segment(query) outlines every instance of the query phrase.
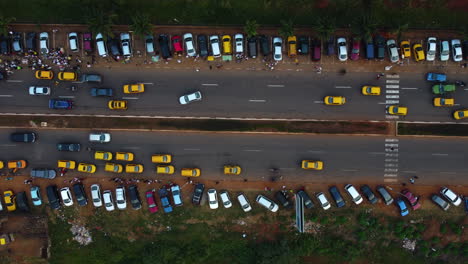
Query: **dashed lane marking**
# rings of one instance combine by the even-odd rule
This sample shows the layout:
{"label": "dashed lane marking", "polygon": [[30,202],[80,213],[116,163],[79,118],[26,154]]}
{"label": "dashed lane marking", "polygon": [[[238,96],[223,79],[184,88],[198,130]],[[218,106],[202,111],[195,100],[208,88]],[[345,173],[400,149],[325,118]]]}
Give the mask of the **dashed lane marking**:
{"label": "dashed lane marking", "polygon": [[253,149],[247,149],[242,151],[249,152],[260,152],[263,150]]}
{"label": "dashed lane marking", "polygon": [[6,80],[6,82],[10,82],[15,83],[23,82],[23,80]]}
{"label": "dashed lane marking", "polygon": [[447,156],[450,154],[442,153],[432,153],[433,156]]}
{"label": "dashed lane marking", "polygon": [[398,74],[392,75],[394,74],[388,74],[387,73],[386,78],[396,78],[394,79],[399,78],[399,75]]}
{"label": "dashed lane marking", "polygon": [[398,99],[399,97],[399,95],[386,95],[386,98],[389,99]]}
{"label": "dashed lane marking", "polygon": [[266,100],[256,99],[250,99],[249,102],[263,102],[261,103],[266,102]]}
{"label": "dashed lane marking", "polygon": [[150,82],[145,82],[147,83],[143,83],[141,84],[150,85],[154,85],[154,83]]}
{"label": "dashed lane marking", "polygon": [[382,155],[386,153],[382,152],[370,152],[367,154],[374,155]]}
{"label": "dashed lane marking", "polygon": [[389,94],[389,93],[392,94],[399,94],[399,90],[386,90],[386,93]]}
{"label": "dashed lane marking", "polygon": [[198,151],[201,149],[195,148],[186,148],[183,150],[188,151]]}
{"label": "dashed lane marking", "polygon": [[385,142],[397,142],[400,140],[398,139],[385,139]]}
{"label": "dashed lane marking", "polygon": [[285,85],[279,84],[271,84],[267,85],[267,87],[285,87]]}
{"label": "dashed lane marking", "polygon": [[324,101],[314,101],[314,103],[324,103]]}
{"label": "dashed lane marking", "polygon": [[75,98],[75,96],[57,96],[60,98]]}
{"label": "dashed lane marking", "polygon": [[384,174],[384,177],[398,177],[398,175],[396,174]]}
{"label": "dashed lane marking", "polygon": [[215,83],[211,84],[207,84],[209,83],[205,84],[202,84],[202,86],[217,86],[219,85]]}
{"label": "dashed lane marking", "polygon": [[399,89],[399,85],[386,85],[387,90],[388,88],[395,89]]}
{"label": "dashed lane marking", "polygon": [[0,97],[13,97],[13,95],[0,95]]}
{"label": "dashed lane marking", "polygon": [[140,98],[136,97],[122,97],[122,99],[131,100],[136,100]]}
{"label": "dashed lane marking", "polygon": [[398,104],[399,102],[399,100],[386,100],[386,104]]}
{"label": "dashed lane marking", "polygon": [[340,89],[350,89],[353,87],[349,86],[335,86],[335,88]]}
{"label": "dashed lane marking", "polygon": [[400,89],[409,90],[416,90],[420,88],[407,87],[402,88]]}
{"label": "dashed lane marking", "polygon": [[354,172],[359,170],[353,169],[341,169],[341,171],[350,172]]}
{"label": "dashed lane marking", "polygon": [[386,80],[386,83],[399,83],[400,80]]}
{"label": "dashed lane marking", "polygon": [[17,145],[13,144],[0,144],[0,147],[14,147]]}

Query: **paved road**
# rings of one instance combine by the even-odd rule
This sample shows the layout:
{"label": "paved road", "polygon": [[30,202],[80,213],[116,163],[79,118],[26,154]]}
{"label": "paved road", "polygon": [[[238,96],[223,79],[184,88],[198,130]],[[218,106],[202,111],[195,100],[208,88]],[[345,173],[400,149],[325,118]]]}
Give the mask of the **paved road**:
{"label": "paved road", "polygon": [[[100,86],[114,88],[116,99],[124,98],[128,100],[130,109],[124,112],[107,110],[107,98],[94,98],[89,95],[91,84],[74,84],[80,88],[76,93],[70,90],[71,83],[62,83],[56,87],[49,81],[35,79],[32,72],[27,70],[17,72],[10,81],[0,83],[0,113],[52,113],[75,114],[100,114],[201,117],[210,117],[312,119],[355,120],[385,120],[391,118],[385,115],[385,107],[396,102],[409,107],[409,115],[401,120],[434,121],[453,121],[451,114],[454,109],[468,107],[468,89],[459,88],[454,95],[457,106],[444,109],[433,107],[429,83],[424,81],[424,76],[420,74],[403,74],[376,79],[376,73],[349,73],[344,76],[340,76],[334,73],[325,73],[321,74],[301,72],[282,73],[278,72],[241,72],[215,71],[196,72],[172,71],[158,71],[143,69],[132,72],[127,72],[120,69],[101,69],[93,71],[104,75],[104,83]],[[69,98],[75,100],[76,108],[70,111],[64,110],[48,110],[47,105],[48,98]],[[204,100],[185,107],[178,104],[178,97],[186,93],[201,90]],[[147,83],[145,94],[123,95],[122,84],[137,82]],[[39,85],[52,86],[52,96],[29,96],[27,90],[29,85]],[[365,84],[380,85],[383,89],[383,94],[377,97],[361,96],[360,87]],[[339,95],[346,96],[348,102],[343,106],[325,106],[322,99],[328,95]],[[463,80],[468,83],[467,76],[449,76],[449,80]]]}
{"label": "paved road", "polygon": [[[54,130],[39,130],[38,141],[33,144],[21,144],[9,142],[8,135],[14,130],[2,129],[0,144],[0,159],[5,161],[11,159],[27,159],[30,164],[29,168],[36,167],[55,167],[57,159],[70,159],[79,162],[95,163],[98,167],[98,175],[109,177],[118,175],[104,172],[104,162],[94,160],[92,152],[84,150],[88,145],[96,150],[117,151],[130,151],[136,154],[135,162],[144,164],[145,172],[142,176],[163,179],[180,178],[180,167],[201,167],[203,178],[215,180],[240,180],[244,179],[269,181],[272,176],[268,169],[274,167],[279,168],[284,179],[289,181],[315,183],[341,183],[354,182],[387,183],[408,182],[408,178],[418,174],[420,184],[467,184],[466,176],[467,170],[465,153],[468,146],[467,140],[447,138],[424,139],[344,136],[280,135],[258,135],[215,133],[126,132],[112,132],[112,144],[87,144],[88,131]],[[151,155],[158,153],[170,153],[174,155],[174,165],[178,171],[172,176],[158,176],[154,173],[155,165],[150,162]],[[305,171],[299,168],[299,164],[302,159],[323,160],[326,168],[321,172]],[[57,142],[81,142],[83,150],[79,153],[59,152],[54,148]],[[245,172],[241,176],[226,176],[221,173],[224,164],[240,164]],[[28,168],[21,173],[28,174]],[[122,176],[135,177],[123,174]]]}

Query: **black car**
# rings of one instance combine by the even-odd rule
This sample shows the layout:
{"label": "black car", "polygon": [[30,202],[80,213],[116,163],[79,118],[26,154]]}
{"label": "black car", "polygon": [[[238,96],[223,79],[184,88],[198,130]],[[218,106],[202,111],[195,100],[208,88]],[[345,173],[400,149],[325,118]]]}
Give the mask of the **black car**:
{"label": "black car", "polygon": [[439,196],[434,194],[434,195],[431,196],[431,200],[445,211],[449,209],[450,206],[448,202],[443,199]]}
{"label": "black car", "polygon": [[376,52],[376,58],[381,60],[385,58],[385,39],[383,36],[379,35],[378,34],[375,38]]}
{"label": "black car", "polygon": [[20,142],[31,143],[36,141],[36,134],[33,132],[27,132],[21,133],[23,132],[19,132],[17,133],[12,133],[10,136],[11,141],[16,142]]}
{"label": "black car", "polygon": [[204,57],[208,56],[209,51],[208,50],[208,40],[206,35],[198,35],[197,39],[199,52],[201,57]]}
{"label": "black car", "polygon": [[205,186],[204,184],[198,183],[200,184],[196,184],[195,187],[194,191],[192,195],[192,203],[196,205],[199,205],[202,197],[203,195],[204,190]]}
{"label": "black car", "polygon": [[18,53],[19,53],[23,52],[23,48],[22,35],[21,33],[15,32],[12,37],[12,48],[13,52]]}
{"label": "black car", "polygon": [[289,209],[293,207],[293,204],[289,201],[287,193],[284,191],[279,191],[275,193],[275,197],[285,208]]}
{"label": "black car", "polygon": [[112,38],[108,38],[107,43],[108,49],[111,55],[115,57],[123,55],[122,54],[120,47],[120,42],[118,39]]}
{"label": "black car", "polygon": [[58,143],[57,146],[57,150],[59,151],[63,151],[76,152],[80,151],[81,147],[80,143]]}
{"label": "black car", "polygon": [[163,34],[160,34],[158,38],[158,42],[160,47],[161,55],[163,59],[167,59],[172,57],[172,56],[169,45],[169,39],[167,35]]}
{"label": "black car", "polygon": [[386,187],[381,186],[377,186],[376,191],[381,195],[383,199],[385,204],[388,205],[392,204],[394,200],[390,194],[385,188]]}
{"label": "black car", "polygon": [[262,35],[258,36],[261,51],[263,56],[267,56],[270,55],[271,51],[269,37],[264,35]]}
{"label": "black car", "polygon": [[131,204],[133,209],[136,210],[141,209],[142,206],[138,191],[136,185],[130,185],[128,188],[129,195]]}
{"label": "black car", "polygon": [[375,195],[371,189],[368,185],[364,185],[360,187],[361,192],[363,193],[370,202],[372,204],[374,204],[378,202],[378,198]]}
{"label": "black car", "polygon": [[336,186],[333,186],[329,188],[329,191],[335,202],[338,208],[344,207],[345,206],[345,202],[341,194]]}
{"label": "black car", "polygon": [[111,88],[92,88],[90,91],[91,96],[95,97],[100,96],[105,96],[109,97],[113,96],[113,89]]}
{"label": "black car", "polygon": [[256,58],[258,56],[257,39],[255,36],[247,39],[247,46],[248,56],[252,58]]}
{"label": "black car", "polygon": [[309,54],[309,38],[306,36],[300,36],[298,37],[298,41],[297,50],[298,54],[302,55],[306,55]]}
{"label": "black car", "polygon": [[321,41],[318,39],[313,39],[312,42],[312,50],[311,59],[314,61],[320,61],[321,59]]}
{"label": "black car", "polygon": [[50,207],[53,209],[59,209],[61,206],[58,191],[56,186],[55,185],[51,185],[47,187],[46,186],[46,191]]}
{"label": "black car", "polygon": [[462,41],[462,53],[465,60],[468,60],[468,40],[464,40],[466,41]]}
{"label": "black car", "polygon": [[80,206],[86,206],[87,204],[87,202],[86,193],[84,189],[83,184],[79,183],[77,183],[73,185],[73,191],[75,195],[77,201]]}
{"label": "black car", "polygon": [[296,193],[303,199],[304,205],[306,208],[310,209],[314,207],[314,205],[310,197],[304,190],[301,190]]}
{"label": "black car", "polygon": [[1,35],[0,38],[0,53],[3,55],[9,55],[10,53],[10,47],[9,38],[3,35]]}
{"label": "black car", "polygon": [[26,36],[26,49],[28,52],[35,51],[36,51],[37,47],[37,36],[35,32],[28,32]]}
{"label": "black car", "polygon": [[24,191],[22,192],[17,193],[16,198],[16,202],[20,210],[25,212],[29,212],[30,210],[26,194]]}
{"label": "black car", "polygon": [[333,55],[335,55],[335,38],[332,36],[328,39],[327,44],[327,54],[328,56]]}

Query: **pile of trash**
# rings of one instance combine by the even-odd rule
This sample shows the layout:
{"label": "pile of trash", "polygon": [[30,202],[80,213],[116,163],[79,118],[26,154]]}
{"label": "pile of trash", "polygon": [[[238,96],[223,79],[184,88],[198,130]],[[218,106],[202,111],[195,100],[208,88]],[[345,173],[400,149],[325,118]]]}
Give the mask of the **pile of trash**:
{"label": "pile of trash", "polygon": [[406,238],[403,240],[403,244],[402,246],[403,248],[408,250],[410,251],[414,251],[416,247],[416,240],[411,240]]}
{"label": "pile of trash", "polygon": [[72,226],[70,229],[74,237],[73,236],[73,240],[77,241],[79,244],[85,246],[91,243],[92,241],[91,235],[89,231],[85,226],[81,226],[77,224],[71,222]]}

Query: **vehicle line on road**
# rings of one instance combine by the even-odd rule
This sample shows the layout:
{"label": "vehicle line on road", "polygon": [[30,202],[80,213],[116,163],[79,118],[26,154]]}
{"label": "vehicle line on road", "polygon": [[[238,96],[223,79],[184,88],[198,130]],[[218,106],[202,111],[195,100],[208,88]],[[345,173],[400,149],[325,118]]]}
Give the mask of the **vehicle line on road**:
{"label": "vehicle line on road", "polygon": [[142,83],[142,84],[149,85],[154,85],[154,83],[150,82],[146,83]]}
{"label": "vehicle line on road", "polygon": [[136,97],[122,97],[122,99],[131,100],[136,100],[140,98]]}
{"label": "vehicle line on road", "polygon": [[340,89],[350,89],[353,87],[349,86],[335,86],[335,88]]}
{"label": "vehicle line on road", "polygon": [[447,156],[450,154],[444,153],[432,153],[433,156]]}
{"label": "vehicle line on road", "polygon": [[319,103],[323,104],[325,102],[323,101],[314,101],[314,103]]}
{"label": "vehicle line on road", "polygon": [[341,171],[350,172],[354,172],[359,170],[356,169],[341,169]]}
{"label": "vehicle line on road", "polygon": [[10,82],[15,83],[23,82],[23,80],[6,80],[6,82]]}
{"label": "vehicle line on road", "polygon": [[57,96],[60,98],[75,98],[75,96]]}
{"label": "vehicle line on road", "polygon": [[417,90],[420,88],[407,87],[402,88],[400,89],[409,90]]}
{"label": "vehicle line on road", "polygon": [[13,144],[0,144],[0,147],[14,147],[17,145]]}
{"label": "vehicle line on road", "polygon": [[195,148],[186,148],[182,150],[189,151],[198,151],[201,149]]}
{"label": "vehicle line on road", "polygon": [[309,150],[306,152],[315,153],[323,153],[326,151],[318,150]]}
{"label": "vehicle line on road", "polygon": [[211,83],[213,84],[209,83],[203,83],[202,86],[218,86],[218,84],[216,83]]}
{"label": "vehicle line on road", "polygon": [[242,151],[249,152],[262,152],[262,150],[254,149],[247,149]]}
{"label": "vehicle line on road", "polygon": [[374,155],[382,155],[386,153],[384,152],[370,152],[367,154]]}
{"label": "vehicle line on road", "polygon": [[285,87],[285,85],[277,84],[270,84],[266,86],[270,87]]}
{"label": "vehicle line on road", "polygon": [[266,102],[266,100],[260,99],[250,99],[249,102]]}
{"label": "vehicle line on road", "polygon": [[0,97],[13,97],[13,95],[0,95]]}

